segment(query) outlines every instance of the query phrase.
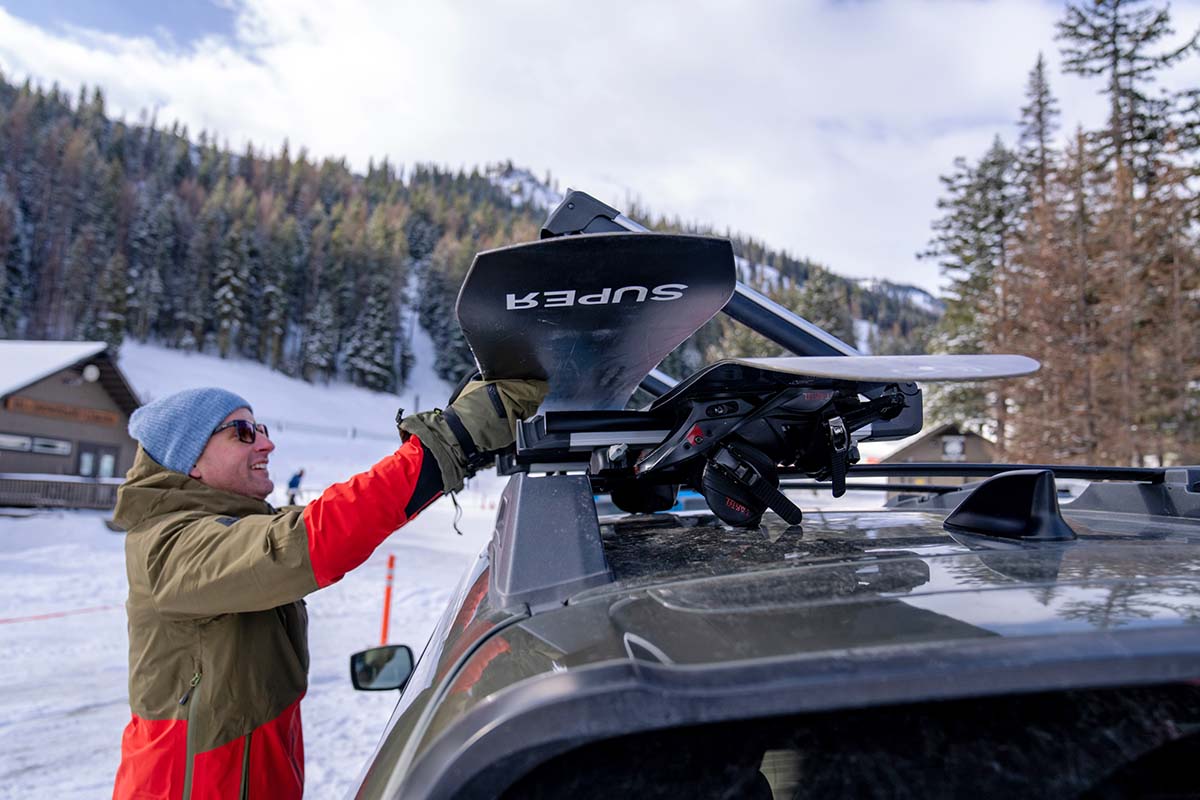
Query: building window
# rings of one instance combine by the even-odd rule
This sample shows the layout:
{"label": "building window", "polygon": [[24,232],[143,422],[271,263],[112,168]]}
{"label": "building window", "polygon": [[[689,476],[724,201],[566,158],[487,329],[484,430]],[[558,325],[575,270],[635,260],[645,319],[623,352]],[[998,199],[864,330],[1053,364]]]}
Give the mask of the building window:
{"label": "building window", "polygon": [[71,455],[73,449],[71,441],[34,437],[32,441],[32,452],[41,454],[67,456]]}
{"label": "building window", "polygon": [[85,443],[80,443],[78,448],[79,454],[77,472],[80,476],[102,478],[109,478],[115,476],[118,449],[113,446]]}
{"label": "building window", "polygon": [[0,433],[0,450],[14,451],[19,452],[30,452],[32,449],[32,437],[14,434]]}
{"label": "building window", "polygon": [[69,456],[73,451],[73,444],[69,441],[65,440],[6,433],[0,433],[0,450],[47,455],[54,455]]}
{"label": "building window", "polygon": [[965,437],[962,435],[946,435],[941,437],[942,449],[942,461],[960,462],[965,460]]}

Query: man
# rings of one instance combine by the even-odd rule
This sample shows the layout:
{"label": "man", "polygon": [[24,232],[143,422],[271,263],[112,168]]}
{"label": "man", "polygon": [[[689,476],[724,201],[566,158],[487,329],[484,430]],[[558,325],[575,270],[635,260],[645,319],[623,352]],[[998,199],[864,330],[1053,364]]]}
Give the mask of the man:
{"label": "man", "polygon": [[295,505],[301,482],[304,475],[304,469],[301,468],[291,476],[287,485],[288,501],[288,505]]}
{"label": "man", "polygon": [[464,478],[484,461],[484,453],[511,445],[517,420],[533,415],[547,388],[541,381],[471,382],[445,412],[420,413],[400,421],[402,446],[368,470],[328,489],[306,507],[273,508],[263,501],[274,488],[267,467],[273,447],[266,426],[255,422],[249,402],[222,389],[191,389],[148,404],[132,415],[129,432],[142,445],[119,493],[114,518],[126,531],[131,720],[125,730],[114,798],[300,798],[303,791],[303,748],[299,703],[305,692],[308,666],[307,617],[302,597],[335,582],[367,559],[381,542],[442,493],[461,489]]}

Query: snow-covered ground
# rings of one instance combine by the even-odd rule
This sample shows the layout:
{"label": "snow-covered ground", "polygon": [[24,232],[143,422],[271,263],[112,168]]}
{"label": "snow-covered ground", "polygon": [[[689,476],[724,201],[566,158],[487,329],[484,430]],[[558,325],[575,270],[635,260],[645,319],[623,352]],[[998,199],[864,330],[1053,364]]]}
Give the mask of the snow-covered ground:
{"label": "snow-covered ground", "polygon": [[[95,798],[109,796],[118,761],[121,733],[129,717],[127,689],[127,639],[123,609],[126,590],[122,534],[109,531],[100,512],[0,510],[0,752],[0,798]],[[398,694],[355,692],[347,676],[350,653],[379,643],[387,555],[397,555],[389,640],[422,649],[462,572],[489,538],[502,479],[487,474],[459,495],[462,537],[451,530],[455,508],[443,498],[380,547],[369,561],[337,584],[310,596],[310,690],[302,705],[305,728],[308,798],[340,798],[351,786],[374,748]],[[258,417],[272,426],[271,474],[277,487],[273,500],[281,503],[288,476],[304,466],[306,495],[364,469],[399,445],[393,422],[397,406],[428,407],[444,404],[450,388],[428,372],[432,349],[427,339],[418,342],[417,380],[398,397],[339,385],[318,388],[247,362],[177,352],[131,342],[123,348],[120,364],[143,401],[191,386],[220,385],[249,399]],[[341,430],[341,435],[300,430],[300,425]]]}
{"label": "snow-covered ground", "polygon": [[[123,534],[108,530],[102,512],[0,510],[0,752],[0,798],[93,798],[109,796],[119,757],[120,736],[128,717]],[[348,678],[348,655],[379,642],[387,555],[397,555],[389,641],[422,649],[461,574],[490,536],[503,479],[485,472],[460,494],[462,537],[452,531],[455,507],[443,498],[391,538],[367,562],[337,584],[310,596],[310,690],[303,704],[308,798],[337,798],[350,789],[372,751],[398,696],[394,693],[356,693]],[[143,401],[189,387],[219,384],[248,398],[258,418],[272,426],[271,474],[278,486],[271,500],[282,504],[287,477],[305,467],[304,496],[368,467],[398,446],[393,420],[398,404],[411,410],[443,404],[451,388],[431,374],[432,346],[422,335],[416,340],[417,376],[399,397],[340,385],[313,386],[247,362],[177,352],[150,345],[125,344],[120,363]],[[828,492],[795,492],[793,496],[807,510],[829,506]],[[853,493],[858,505],[878,506],[882,493]]]}

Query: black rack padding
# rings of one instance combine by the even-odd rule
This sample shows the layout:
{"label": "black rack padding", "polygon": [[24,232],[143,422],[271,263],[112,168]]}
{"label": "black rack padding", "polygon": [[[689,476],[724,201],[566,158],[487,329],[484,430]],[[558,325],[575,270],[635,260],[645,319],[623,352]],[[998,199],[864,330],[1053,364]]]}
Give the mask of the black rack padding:
{"label": "black rack padding", "polygon": [[626,230],[615,221],[620,212],[583,192],[569,189],[567,194],[561,202],[549,215],[540,232],[540,238],[544,239],[558,236],[585,233],[615,232]]}
{"label": "black rack padding", "polygon": [[501,609],[526,604],[533,612],[561,605],[570,596],[584,589],[612,582],[613,577],[605,558],[590,479],[582,475],[556,475],[540,477],[518,474],[511,478],[502,496],[495,530],[489,549],[491,569],[489,590],[492,602]]}

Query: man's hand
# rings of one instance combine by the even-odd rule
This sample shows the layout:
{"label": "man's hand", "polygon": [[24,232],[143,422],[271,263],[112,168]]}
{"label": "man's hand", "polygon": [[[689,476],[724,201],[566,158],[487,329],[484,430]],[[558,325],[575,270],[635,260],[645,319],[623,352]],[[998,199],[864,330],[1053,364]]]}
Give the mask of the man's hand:
{"label": "man's hand", "polygon": [[399,425],[402,435],[415,434],[436,458],[442,475],[444,492],[456,491],[462,488],[463,480],[486,462],[488,453],[505,448],[514,442],[516,422],[533,415],[546,394],[548,387],[545,381],[535,380],[470,381],[447,411],[422,412],[403,419]]}

